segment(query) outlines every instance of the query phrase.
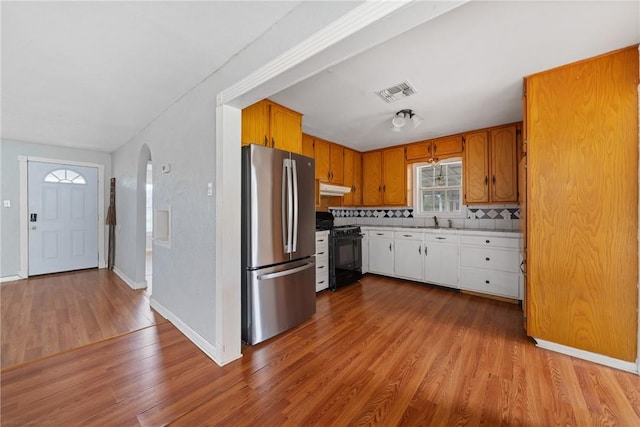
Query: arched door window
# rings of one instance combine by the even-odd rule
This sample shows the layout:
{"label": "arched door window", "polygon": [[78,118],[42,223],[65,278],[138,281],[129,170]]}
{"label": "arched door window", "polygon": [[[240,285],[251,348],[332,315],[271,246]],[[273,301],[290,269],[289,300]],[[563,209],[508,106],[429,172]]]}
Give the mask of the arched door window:
{"label": "arched door window", "polygon": [[47,174],[44,179],[45,182],[54,183],[82,184],[86,184],[86,180],[83,176],[72,170],[66,169],[57,169]]}

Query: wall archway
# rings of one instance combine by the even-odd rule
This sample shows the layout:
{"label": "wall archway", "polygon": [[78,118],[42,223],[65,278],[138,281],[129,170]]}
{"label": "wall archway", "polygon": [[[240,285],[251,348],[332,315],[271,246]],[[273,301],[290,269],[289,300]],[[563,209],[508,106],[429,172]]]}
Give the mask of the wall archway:
{"label": "wall archway", "polygon": [[144,144],[140,150],[137,167],[136,202],[135,253],[135,283],[139,283],[146,287],[146,195],[147,173],[147,164],[152,161],[151,151],[148,145]]}

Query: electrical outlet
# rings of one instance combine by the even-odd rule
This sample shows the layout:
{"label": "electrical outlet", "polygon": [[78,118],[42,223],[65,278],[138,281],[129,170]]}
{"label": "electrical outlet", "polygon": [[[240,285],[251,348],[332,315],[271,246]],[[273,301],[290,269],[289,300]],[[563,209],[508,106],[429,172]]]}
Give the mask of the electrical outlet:
{"label": "electrical outlet", "polygon": [[3,204],[5,208],[10,208],[11,206],[11,201],[9,200],[5,200],[4,199]]}
{"label": "electrical outlet", "polygon": [[207,194],[208,196],[212,196],[213,194],[213,184],[212,182],[208,182],[207,187]]}

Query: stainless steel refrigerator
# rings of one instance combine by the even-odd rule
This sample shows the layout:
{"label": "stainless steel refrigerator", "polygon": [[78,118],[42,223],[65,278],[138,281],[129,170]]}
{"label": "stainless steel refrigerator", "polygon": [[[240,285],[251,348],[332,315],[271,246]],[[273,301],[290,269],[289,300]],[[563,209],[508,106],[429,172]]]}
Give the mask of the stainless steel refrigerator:
{"label": "stainless steel refrigerator", "polygon": [[315,170],[314,159],[285,151],[252,144],[242,148],[242,291],[242,340],[249,345],[256,344],[298,325],[311,317],[316,312],[315,299]]}

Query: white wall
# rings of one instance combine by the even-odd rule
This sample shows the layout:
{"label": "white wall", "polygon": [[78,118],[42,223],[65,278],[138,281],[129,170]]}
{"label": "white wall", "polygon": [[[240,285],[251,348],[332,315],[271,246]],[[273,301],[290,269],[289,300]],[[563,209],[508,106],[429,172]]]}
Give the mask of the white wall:
{"label": "white wall", "polygon": [[[215,180],[216,108],[216,95],[221,91],[354,7],[357,3],[335,2],[303,3],[282,20],[202,83],[183,96],[128,143],[113,153],[113,173],[117,180],[118,224],[116,230],[116,268],[135,283],[142,282],[144,278],[136,267],[136,225],[138,216],[145,213],[138,210],[136,201],[139,152],[145,143],[150,148],[154,172],[154,210],[171,207],[171,244],[169,248],[157,245],[153,246],[153,303],[163,307],[177,323],[183,324],[206,346],[215,347],[215,256],[215,204],[225,204],[223,200],[207,196],[207,183]],[[166,175],[159,172],[162,165],[171,164],[171,172]]]}
{"label": "white wall", "polygon": [[[11,200],[11,208],[0,207],[0,230],[1,234],[0,245],[0,277],[7,277],[16,276],[20,268],[20,212],[19,165],[18,156],[39,157],[44,158],[93,163],[103,165],[105,169],[105,198],[104,205],[106,210],[109,204],[109,179],[111,175],[111,154],[102,152],[7,140],[2,140],[0,144],[0,176],[1,180],[0,189],[0,200]],[[105,239],[105,246],[109,240]]]}

